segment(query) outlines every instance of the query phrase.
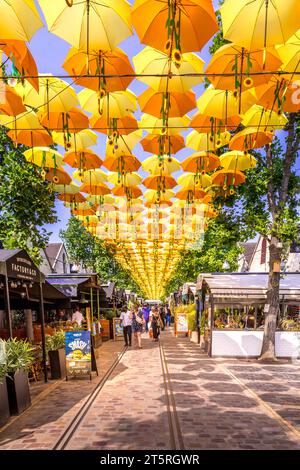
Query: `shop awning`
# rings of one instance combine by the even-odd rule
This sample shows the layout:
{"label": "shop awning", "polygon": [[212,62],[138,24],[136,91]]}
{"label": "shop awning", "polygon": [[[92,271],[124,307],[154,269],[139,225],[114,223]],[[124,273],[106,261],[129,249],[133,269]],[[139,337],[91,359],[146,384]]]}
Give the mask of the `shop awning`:
{"label": "shop awning", "polygon": [[80,277],[81,278],[71,277],[63,277],[65,278],[60,277],[58,278],[48,277],[47,279],[48,283],[55,287],[57,289],[65,295],[70,298],[71,297],[77,297],[78,295],[78,289],[81,285],[82,286],[90,281],[89,277],[84,278]]}

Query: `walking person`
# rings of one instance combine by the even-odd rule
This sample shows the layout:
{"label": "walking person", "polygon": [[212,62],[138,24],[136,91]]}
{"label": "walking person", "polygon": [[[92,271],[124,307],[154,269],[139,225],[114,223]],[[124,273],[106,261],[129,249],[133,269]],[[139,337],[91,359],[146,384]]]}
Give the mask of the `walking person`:
{"label": "walking person", "polygon": [[132,340],[132,314],[130,310],[126,307],[122,307],[120,318],[122,326],[123,326],[123,333],[125,342],[125,346],[131,346]]}
{"label": "walking person", "polygon": [[145,323],[145,330],[147,333],[149,329],[148,326],[149,318],[150,314],[150,310],[148,306],[147,305],[143,305],[142,312]]}
{"label": "walking person", "polygon": [[171,323],[171,311],[168,305],[165,308],[166,324],[167,327],[170,327]]}
{"label": "walking person", "polygon": [[165,328],[165,313],[164,308],[162,305],[159,309],[159,314],[161,322],[160,322],[161,324],[161,328],[163,332]]}
{"label": "walking person", "polygon": [[159,338],[160,334],[161,321],[158,309],[157,307],[153,307],[151,313],[151,326],[153,333],[153,338],[155,342],[157,342]]}
{"label": "walking person", "polygon": [[135,343],[137,343],[139,348],[142,349],[141,340],[141,334],[143,330],[144,320],[142,311],[141,309],[140,311],[138,306],[132,308],[132,330],[134,334],[135,339]]}

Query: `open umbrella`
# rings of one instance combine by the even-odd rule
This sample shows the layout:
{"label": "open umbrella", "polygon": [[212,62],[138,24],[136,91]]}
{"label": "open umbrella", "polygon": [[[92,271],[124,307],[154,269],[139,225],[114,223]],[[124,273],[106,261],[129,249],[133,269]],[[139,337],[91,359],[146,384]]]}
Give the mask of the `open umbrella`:
{"label": "open umbrella", "polygon": [[181,189],[176,193],[176,197],[181,200],[185,200],[189,203],[195,202],[193,201],[201,199],[205,196],[206,192],[200,189]]}
{"label": "open umbrella", "polygon": [[174,172],[180,171],[180,164],[178,160],[172,156],[164,155],[160,157],[154,155],[149,157],[142,162],[142,168],[147,171],[154,175],[159,174],[169,175]]}
{"label": "open umbrella", "polygon": [[268,131],[277,130],[282,128],[286,125],[288,121],[284,114],[280,113],[279,115],[276,111],[266,110],[262,107],[257,105],[255,105],[247,111],[244,116],[242,123],[245,127],[255,127],[259,130]]}
{"label": "open umbrella", "polygon": [[63,65],[64,69],[72,76],[77,76],[76,80],[76,84],[96,91],[103,90],[110,92],[125,90],[134,79],[134,71],[127,55],[120,49],[114,49],[113,51],[101,50],[90,51],[88,61],[86,53],[73,47],[70,49]]}
{"label": "open umbrella", "polygon": [[[170,60],[168,55],[150,47],[146,47],[133,58],[133,62],[135,66],[136,74],[142,76],[137,76],[137,79],[149,86],[156,91],[160,91],[164,92],[168,89],[169,93],[173,91],[183,93],[190,90],[190,89],[203,81],[203,77],[197,75],[203,73],[204,62],[200,57],[193,53],[186,53],[182,55],[180,64]],[[158,75],[156,76],[146,76],[148,75]]]}
{"label": "open umbrella", "polygon": [[179,117],[183,116],[190,111],[196,107],[196,98],[195,93],[191,91],[184,93],[173,92],[169,93],[161,92],[156,92],[150,88],[147,89],[139,96],[138,101],[140,105],[141,111],[145,113],[150,114],[161,119],[162,109],[167,110],[169,117]]}
{"label": "open umbrella", "polygon": [[144,186],[150,189],[155,189],[162,192],[165,190],[174,188],[177,184],[176,180],[171,176],[167,175],[153,175],[146,177],[143,181]]}
{"label": "open umbrella", "polygon": [[221,166],[227,170],[232,170],[236,171],[237,170],[244,171],[255,167],[258,161],[250,154],[238,150],[234,150],[224,153],[220,158]]}
{"label": "open umbrella", "polygon": [[0,92],[0,112],[9,116],[15,116],[22,113],[26,111],[25,107],[20,96],[14,91],[14,89],[4,83],[1,83]]}
{"label": "open umbrella", "polygon": [[258,98],[257,104],[262,106],[266,109],[270,110],[288,112],[293,113],[297,113],[300,109],[300,105],[299,100],[295,99],[296,95],[298,96],[300,90],[298,81],[292,86],[290,86],[288,81],[283,78],[275,79],[277,78],[273,78],[266,84],[260,86],[256,88],[256,94]]}
{"label": "open umbrella", "polygon": [[230,150],[238,150],[242,151],[245,150],[249,150],[263,147],[263,146],[271,143],[273,139],[274,135],[272,132],[265,132],[256,128],[249,127],[235,134],[229,142],[229,146]]}
{"label": "open umbrella", "polygon": [[136,186],[140,184],[142,180],[142,177],[138,174],[134,172],[129,173],[127,172],[123,175],[121,175],[117,172],[113,172],[108,175],[108,181],[114,185],[118,185],[122,184],[124,186]]}
{"label": "open umbrella", "polygon": [[194,128],[197,132],[202,133],[206,133],[210,134],[214,136],[215,135],[217,139],[220,134],[230,131],[234,131],[241,122],[242,118],[238,115],[230,117],[225,117],[225,119],[222,119],[210,116],[204,115],[200,112],[197,112],[193,117],[191,121],[190,126]]}
{"label": "open umbrella", "polygon": [[29,41],[39,28],[43,27],[43,23],[37,10],[33,0],[6,0],[0,2],[0,39],[9,39],[25,41]]}
{"label": "open umbrella", "polygon": [[111,136],[107,139],[106,146],[106,156],[116,156],[127,155],[131,153],[141,138],[142,136],[142,130],[132,132],[127,135],[117,135],[115,138]]}
{"label": "open umbrella", "polygon": [[184,187],[184,189],[196,189],[194,188],[202,189],[211,186],[211,177],[205,173],[201,174],[189,173],[185,173],[178,178],[178,184]]}
{"label": "open umbrella", "polygon": [[55,168],[63,166],[63,158],[61,154],[55,150],[48,147],[33,147],[33,148],[26,150],[23,154],[28,162],[43,168]]}
{"label": "open umbrella", "polygon": [[100,184],[103,183],[107,182],[107,173],[104,172],[98,168],[95,169],[83,171],[78,170],[73,173],[74,178],[79,180],[83,183],[88,183],[92,185]]}
{"label": "open umbrella", "polygon": [[64,169],[60,168],[57,169],[51,168],[41,175],[44,177],[45,181],[46,180],[56,184],[62,184],[67,185],[71,183],[72,179],[69,175]]}
{"label": "open umbrella", "polygon": [[128,199],[134,199],[139,197],[142,196],[142,192],[140,188],[133,186],[118,186],[112,189],[112,193],[117,196],[124,196]]}
{"label": "open umbrella", "polygon": [[292,84],[298,77],[295,73],[300,71],[300,29],[285,43],[287,44],[282,45],[277,48],[278,53],[283,63],[282,67],[281,67],[283,71],[287,71],[292,73],[280,75]]}
{"label": "open umbrella", "polygon": [[36,63],[29,49],[24,41],[16,40],[0,39],[0,48],[5,54],[12,61],[13,65],[21,75],[25,75],[27,76],[26,80],[35,88],[37,92],[39,91],[38,72]]}
{"label": "open umbrella", "polygon": [[128,90],[124,91],[119,91],[105,94],[101,98],[98,93],[92,90],[86,88],[79,92],[78,97],[82,108],[93,114],[99,113],[102,116],[108,118],[120,118],[129,115],[137,110],[137,99],[134,93]]}
{"label": "open umbrella", "polygon": [[163,0],[159,1],[153,0],[136,0],[132,9],[132,18],[133,24],[142,43],[149,45],[161,51],[165,51],[166,47],[171,50],[178,49],[184,52],[197,51],[201,49],[218,29],[216,18],[211,0],[179,0],[175,1]]}
{"label": "open umbrella", "polygon": [[60,132],[76,133],[89,127],[89,118],[84,113],[84,112],[77,108],[71,108],[67,113],[61,112],[39,113],[38,117],[42,125],[47,128],[55,131]]}
{"label": "open umbrella", "polygon": [[171,135],[153,135],[149,134],[141,140],[141,144],[144,150],[144,151],[156,154],[156,155],[163,154],[175,154],[179,151],[185,147],[184,139],[181,135],[177,134]]}
{"label": "open umbrella", "polygon": [[173,135],[178,133],[178,132],[186,130],[190,123],[190,117],[186,116],[174,118],[168,118],[168,125],[161,119],[151,115],[143,114],[140,121],[140,128],[152,134],[160,134],[160,135],[164,134]]}
{"label": "open umbrella", "polygon": [[214,89],[213,87],[209,87],[200,97],[197,101],[198,110],[201,114],[221,119],[226,123],[227,118],[237,117],[242,112],[243,114],[256,103],[256,95],[250,91],[244,91],[241,95],[241,100],[240,102],[238,94],[231,91]]}
{"label": "open umbrella", "polygon": [[105,157],[103,164],[104,167],[111,171],[117,172],[121,174],[124,172],[129,172],[136,171],[140,168],[141,164],[138,159],[134,156],[129,154],[129,155],[117,157]]}
{"label": "open umbrella", "polygon": [[218,156],[210,152],[199,152],[191,155],[184,160],[181,165],[184,171],[187,171],[195,173],[200,173],[204,171],[212,171],[220,166],[220,160]]}
{"label": "open umbrella", "polygon": [[66,137],[65,133],[52,132],[54,142],[64,147],[69,150],[74,148],[75,152],[79,151],[84,150],[88,147],[96,145],[97,141],[97,134],[91,130],[87,129],[83,130]]}
{"label": "open umbrella", "polygon": [[300,27],[300,2],[297,0],[251,0],[226,0],[220,9],[222,20],[224,38],[242,46],[250,50],[258,49],[285,43]]}
{"label": "open umbrella", "polygon": [[246,178],[244,174],[237,170],[229,170],[225,169],[227,170],[220,170],[216,172],[212,175],[212,184],[215,185],[223,186],[223,190],[224,189],[231,186],[235,186],[241,184],[245,182]]}
{"label": "open umbrella", "polygon": [[217,133],[212,134],[208,133],[204,133],[198,132],[194,130],[189,133],[186,138],[186,146],[193,149],[197,151],[213,151],[226,145],[228,145],[231,135],[229,132]]}
{"label": "open umbrella", "polygon": [[88,170],[92,170],[98,168],[102,165],[102,160],[92,150],[86,149],[75,151],[72,150],[67,152],[66,153],[63,160],[73,168],[78,168],[82,172]]}
{"label": "open umbrella", "polygon": [[136,119],[132,116],[125,116],[121,118],[112,118],[108,119],[106,116],[102,116],[97,113],[90,118],[90,122],[91,128],[99,132],[106,134],[110,136],[114,133],[121,135],[127,135],[137,130],[138,128],[138,123]]}
{"label": "open umbrella", "polygon": [[95,185],[88,183],[83,183],[80,188],[80,191],[84,193],[87,193],[92,195],[103,196],[108,194],[111,192],[109,187],[107,186],[103,183],[93,184]]}
{"label": "open umbrella", "polygon": [[27,109],[27,111],[18,115],[14,117],[4,115],[0,115],[0,122],[2,125],[11,129],[7,134],[14,142],[25,145],[29,147],[42,146],[50,146],[53,142],[52,138],[48,132],[42,127],[39,121],[35,112]]}

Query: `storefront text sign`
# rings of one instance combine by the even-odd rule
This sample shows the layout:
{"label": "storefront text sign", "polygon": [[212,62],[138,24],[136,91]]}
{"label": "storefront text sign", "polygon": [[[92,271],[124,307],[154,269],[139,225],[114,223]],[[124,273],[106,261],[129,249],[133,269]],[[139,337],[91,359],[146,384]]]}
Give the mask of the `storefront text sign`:
{"label": "storefront text sign", "polygon": [[66,360],[67,376],[82,376],[91,375],[91,336],[90,331],[66,331],[65,336]]}
{"label": "storefront text sign", "polygon": [[7,274],[9,278],[13,278],[25,280],[33,282],[39,282],[39,271],[29,257],[27,257],[25,253],[22,256],[22,252],[8,260],[6,264]]}

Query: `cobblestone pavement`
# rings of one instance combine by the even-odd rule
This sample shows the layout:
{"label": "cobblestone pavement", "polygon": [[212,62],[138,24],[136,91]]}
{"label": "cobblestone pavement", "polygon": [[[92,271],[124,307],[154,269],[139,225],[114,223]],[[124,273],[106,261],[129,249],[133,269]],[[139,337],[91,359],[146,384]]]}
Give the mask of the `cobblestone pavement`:
{"label": "cobblestone pavement", "polygon": [[[200,353],[198,346],[189,342],[187,338],[174,338],[169,332],[163,332],[161,341],[167,362],[172,393],[175,404],[184,449],[300,449],[300,377],[299,364],[261,364],[254,360],[226,359],[212,359]],[[143,338],[143,350],[129,349],[123,357],[106,383],[68,445],[68,449],[171,449],[170,423],[158,344]],[[96,384],[95,378],[92,383],[85,381],[63,382],[0,434],[0,449],[51,449],[67,424]],[[108,368],[123,345],[119,343],[109,342],[100,347],[102,370]]]}

